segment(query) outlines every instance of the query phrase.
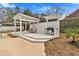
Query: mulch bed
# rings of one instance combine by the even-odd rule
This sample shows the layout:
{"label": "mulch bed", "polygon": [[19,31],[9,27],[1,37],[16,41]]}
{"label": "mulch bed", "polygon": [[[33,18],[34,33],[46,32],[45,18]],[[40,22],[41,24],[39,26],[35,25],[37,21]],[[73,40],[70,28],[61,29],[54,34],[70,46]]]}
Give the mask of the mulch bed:
{"label": "mulch bed", "polygon": [[9,34],[7,35],[13,38],[16,38],[18,36],[11,35],[13,34]]}
{"label": "mulch bed", "polygon": [[78,43],[78,45],[76,44],[73,45],[69,43],[71,40],[67,38],[62,34],[61,33],[61,37],[56,39],[51,40],[47,42],[45,42],[45,52],[47,56],[79,56],[79,47],[78,49],[79,45]]}

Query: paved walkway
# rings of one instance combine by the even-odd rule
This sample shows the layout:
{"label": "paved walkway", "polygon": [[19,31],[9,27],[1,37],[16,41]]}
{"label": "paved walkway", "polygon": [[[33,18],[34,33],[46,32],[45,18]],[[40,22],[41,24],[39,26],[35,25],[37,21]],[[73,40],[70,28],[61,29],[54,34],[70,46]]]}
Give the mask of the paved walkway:
{"label": "paved walkway", "polygon": [[3,38],[1,39],[0,40],[0,55],[6,55],[19,56],[17,55],[22,56],[38,56],[43,55],[41,56],[45,55],[44,48],[44,43],[37,43],[31,42],[27,40],[25,40],[21,38],[17,37],[18,38],[13,38],[8,36],[7,33],[5,34],[3,34]]}

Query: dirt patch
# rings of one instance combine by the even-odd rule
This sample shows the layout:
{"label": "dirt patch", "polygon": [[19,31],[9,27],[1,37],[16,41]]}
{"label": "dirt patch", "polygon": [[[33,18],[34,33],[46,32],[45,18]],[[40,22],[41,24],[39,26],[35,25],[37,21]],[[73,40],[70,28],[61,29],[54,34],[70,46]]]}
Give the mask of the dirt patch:
{"label": "dirt patch", "polygon": [[44,43],[36,43],[28,41],[27,39],[25,40],[19,37],[13,38],[7,35],[10,33],[4,33],[2,36],[2,38],[0,38],[0,56],[44,56],[45,55],[44,48]]}
{"label": "dirt patch", "polygon": [[61,38],[55,39],[54,39],[45,43],[45,51],[47,56],[79,56],[79,48],[78,48],[73,45],[69,44],[69,42],[70,40],[66,38],[62,33],[60,37]]}

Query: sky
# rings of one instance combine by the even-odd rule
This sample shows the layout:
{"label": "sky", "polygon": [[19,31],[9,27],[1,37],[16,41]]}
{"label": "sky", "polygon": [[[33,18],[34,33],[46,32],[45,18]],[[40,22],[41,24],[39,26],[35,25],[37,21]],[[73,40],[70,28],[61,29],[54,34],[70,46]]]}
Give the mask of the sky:
{"label": "sky", "polygon": [[29,8],[33,13],[41,13],[39,14],[43,13],[46,13],[47,10],[53,7],[59,7],[63,9],[64,9],[64,10],[63,14],[67,15],[70,14],[76,10],[79,9],[79,4],[77,3],[4,3],[0,4],[1,9],[3,7],[7,8],[5,7],[15,8],[17,6],[21,8],[21,9],[25,9]]}

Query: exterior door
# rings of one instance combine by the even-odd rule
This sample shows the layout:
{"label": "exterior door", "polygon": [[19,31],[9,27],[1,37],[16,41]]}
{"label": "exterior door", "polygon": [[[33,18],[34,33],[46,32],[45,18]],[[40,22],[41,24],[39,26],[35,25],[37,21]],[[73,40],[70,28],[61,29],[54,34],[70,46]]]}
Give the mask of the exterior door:
{"label": "exterior door", "polygon": [[27,24],[27,30],[31,29],[30,28],[30,24]]}

